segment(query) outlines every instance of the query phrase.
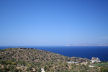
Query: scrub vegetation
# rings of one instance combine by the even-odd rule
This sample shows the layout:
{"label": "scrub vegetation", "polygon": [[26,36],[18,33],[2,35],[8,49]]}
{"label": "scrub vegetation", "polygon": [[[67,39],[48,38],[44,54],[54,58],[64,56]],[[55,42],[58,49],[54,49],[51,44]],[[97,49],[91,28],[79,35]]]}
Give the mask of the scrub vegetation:
{"label": "scrub vegetation", "polygon": [[[93,65],[95,66],[93,67],[89,67],[90,63],[91,64],[89,59],[76,57],[67,57],[59,54],[53,53],[47,51],[39,50],[31,48],[10,48],[6,49],[1,49],[0,52],[0,72],[41,72],[41,68],[44,68],[45,72],[108,72],[108,62],[104,62],[92,64]],[[69,63],[67,62],[71,61],[78,62],[76,63]]]}

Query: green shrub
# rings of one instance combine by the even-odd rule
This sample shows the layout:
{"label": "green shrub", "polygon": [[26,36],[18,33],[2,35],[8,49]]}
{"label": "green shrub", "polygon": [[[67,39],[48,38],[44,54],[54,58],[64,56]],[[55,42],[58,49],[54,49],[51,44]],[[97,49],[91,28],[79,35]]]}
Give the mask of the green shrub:
{"label": "green shrub", "polygon": [[108,72],[108,67],[102,67],[100,68],[101,72]]}

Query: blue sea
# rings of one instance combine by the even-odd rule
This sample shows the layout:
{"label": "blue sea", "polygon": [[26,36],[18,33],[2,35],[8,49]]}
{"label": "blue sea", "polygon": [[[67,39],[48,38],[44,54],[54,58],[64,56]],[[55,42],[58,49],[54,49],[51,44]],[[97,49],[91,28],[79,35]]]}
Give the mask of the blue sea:
{"label": "blue sea", "polygon": [[[79,57],[91,59],[91,57],[99,57],[100,59],[100,60],[104,61],[108,61],[108,46],[29,46],[24,48],[32,48],[39,49],[52,52],[55,53],[57,53],[65,56],[74,57],[72,56],[76,57]],[[0,49],[10,48],[12,47],[0,47]],[[14,47],[13,47],[11,48],[16,48]]]}

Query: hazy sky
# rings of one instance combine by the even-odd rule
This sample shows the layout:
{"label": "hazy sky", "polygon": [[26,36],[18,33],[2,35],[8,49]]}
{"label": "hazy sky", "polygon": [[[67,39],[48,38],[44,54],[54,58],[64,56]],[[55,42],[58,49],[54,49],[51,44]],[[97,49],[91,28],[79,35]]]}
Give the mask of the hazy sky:
{"label": "hazy sky", "polygon": [[108,44],[108,0],[0,0],[0,46],[35,46],[54,45],[65,45],[70,44],[74,45],[89,44],[93,45],[102,44]]}

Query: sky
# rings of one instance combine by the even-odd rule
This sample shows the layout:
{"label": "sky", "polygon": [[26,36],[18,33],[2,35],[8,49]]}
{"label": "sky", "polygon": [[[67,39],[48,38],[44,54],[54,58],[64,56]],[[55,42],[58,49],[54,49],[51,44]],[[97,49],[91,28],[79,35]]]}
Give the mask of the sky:
{"label": "sky", "polygon": [[0,46],[55,46],[74,45],[108,45],[108,0],[0,0]]}

